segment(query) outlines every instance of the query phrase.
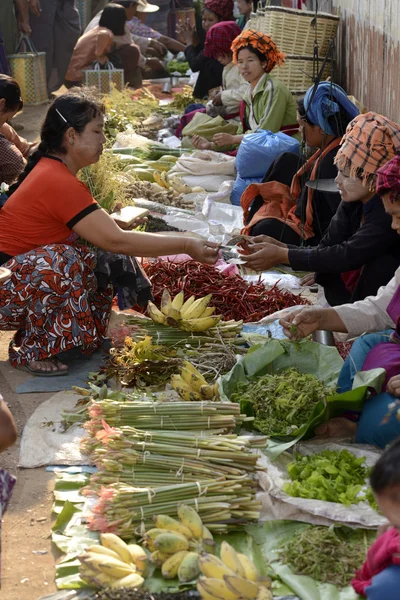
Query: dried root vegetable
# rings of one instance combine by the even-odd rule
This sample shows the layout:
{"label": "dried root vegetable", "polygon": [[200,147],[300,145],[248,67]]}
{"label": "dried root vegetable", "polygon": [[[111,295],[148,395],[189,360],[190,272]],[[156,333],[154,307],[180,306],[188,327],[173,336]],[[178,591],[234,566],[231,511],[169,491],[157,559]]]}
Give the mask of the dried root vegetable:
{"label": "dried root vegetable", "polygon": [[365,559],[366,553],[371,542],[366,532],[362,530],[353,530],[343,527],[316,527],[310,526],[299,535],[293,538],[280,554],[280,560],[294,571],[297,575],[307,575],[320,582],[332,584],[342,588],[348,585],[354,576],[356,571],[361,567]]}
{"label": "dried root vegetable", "polygon": [[129,183],[125,189],[126,194],[134,200],[136,198],[143,198],[147,200],[168,206],[190,210],[194,208],[195,204],[191,201],[184,200],[182,194],[180,194],[171,188],[168,189],[162,188],[158,185],[150,182],[142,181],[138,179]]}
{"label": "dried root vegetable", "polygon": [[263,433],[269,435],[294,435],[301,426],[307,423],[316,405],[333,391],[313,375],[301,373],[293,367],[274,375],[267,374],[251,381],[238,383],[237,390],[231,395],[230,400],[234,402],[247,402],[252,405],[255,413],[254,427]]}
{"label": "dried root vegetable", "polygon": [[157,305],[161,303],[162,293],[166,287],[173,297],[183,290],[186,301],[192,294],[197,298],[203,297],[208,294],[213,294],[211,305],[216,308],[216,314],[221,314],[225,320],[231,320],[249,322],[255,322],[266,316],[284,308],[296,305],[306,305],[310,303],[300,295],[296,295],[286,290],[282,290],[276,285],[268,289],[261,283],[248,283],[240,276],[223,273],[211,266],[202,264],[192,260],[177,263],[166,261],[156,261],[146,265],[145,270],[152,284],[154,298]]}

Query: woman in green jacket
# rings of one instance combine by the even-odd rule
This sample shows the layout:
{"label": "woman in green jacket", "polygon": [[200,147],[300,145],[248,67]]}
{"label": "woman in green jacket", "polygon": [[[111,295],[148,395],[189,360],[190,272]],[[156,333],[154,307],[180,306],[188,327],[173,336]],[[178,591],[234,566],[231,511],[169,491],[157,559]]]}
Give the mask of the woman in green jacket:
{"label": "woman in green jacket", "polygon": [[199,136],[194,136],[191,141],[197,149],[212,149],[217,150],[224,146],[240,145],[245,133],[263,129],[277,132],[282,131],[291,135],[298,133],[296,101],[285,84],[270,75],[273,67],[282,65],[284,61],[284,54],[280,53],[276,45],[268,35],[252,30],[245,30],[232,43],[233,62],[238,65],[240,73],[250,85],[242,103],[241,122],[236,135],[221,133],[214,135],[212,142]]}

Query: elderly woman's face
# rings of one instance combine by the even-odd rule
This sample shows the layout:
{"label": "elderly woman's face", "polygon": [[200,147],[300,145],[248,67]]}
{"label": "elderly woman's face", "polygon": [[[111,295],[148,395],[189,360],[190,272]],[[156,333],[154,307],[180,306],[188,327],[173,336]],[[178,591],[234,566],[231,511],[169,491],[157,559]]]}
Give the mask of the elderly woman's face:
{"label": "elderly woman's face", "polygon": [[335,179],[339,189],[339,192],[343,201],[348,203],[352,202],[365,200],[371,197],[371,193],[368,187],[363,184],[360,179],[351,177],[344,173],[343,171],[339,170],[336,178]]}
{"label": "elderly woman's face", "polygon": [[388,192],[382,196],[382,200],[385,210],[392,218],[392,229],[400,235],[400,199],[393,201],[391,197],[391,192]]}

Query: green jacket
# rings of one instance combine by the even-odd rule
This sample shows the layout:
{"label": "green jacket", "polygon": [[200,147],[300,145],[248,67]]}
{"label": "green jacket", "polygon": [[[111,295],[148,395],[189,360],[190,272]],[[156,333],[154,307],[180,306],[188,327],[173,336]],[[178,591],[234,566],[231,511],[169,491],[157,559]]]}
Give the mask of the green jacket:
{"label": "green jacket", "polygon": [[[246,104],[246,120],[249,125],[248,132],[257,129],[269,130],[275,133],[279,131],[283,125],[292,125],[297,123],[297,106],[294,98],[286,85],[277,79],[273,78],[270,74],[266,74],[266,76],[261,80],[256,88],[256,94],[251,102],[250,93],[245,95],[244,100]],[[251,103],[253,106],[253,114],[258,126],[252,129],[249,123],[250,117],[250,111]],[[246,133],[240,124],[237,134]]]}

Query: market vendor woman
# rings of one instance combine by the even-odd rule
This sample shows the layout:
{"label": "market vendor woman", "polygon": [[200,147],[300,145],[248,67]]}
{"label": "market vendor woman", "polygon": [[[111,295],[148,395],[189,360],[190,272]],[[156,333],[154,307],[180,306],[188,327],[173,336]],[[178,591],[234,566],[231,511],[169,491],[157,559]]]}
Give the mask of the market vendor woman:
{"label": "market vendor woman", "polygon": [[62,95],[56,99],[49,109],[41,131],[41,141],[38,151],[33,154],[6,203],[0,211],[0,264],[4,264],[12,273],[11,278],[0,286],[0,330],[17,330],[9,350],[10,361],[13,366],[41,376],[66,374],[68,367],[57,359],[58,354],[78,346],[88,355],[100,346],[106,335],[113,293],[111,284],[99,290],[93,270],[96,262],[94,252],[76,243],[79,237],[104,250],[131,256],[152,256],[185,253],[202,262],[213,264],[217,258],[217,245],[202,240],[183,237],[170,237],[122,230],[96,202],[85,185],[76,178],[79,169],[98,161],[105,141],[103,130],[104,107],[84,89]]}
{"label": "market vendor woman", "polygon": [[279,155],[269,167],[261,183],[248,186],[242,195],[241,202],[245,227],[242,233],[253,236],[266,235],[284,243],[300,246],[304,244],[315,246],[320,242],[337,210],[341,199],[339,193],[326,193],[321,190],[308,188],[305,184],[311,180],[336,178],[337,172],[334,162],[342,138],[348,125],[359,113],[358,108],[349,99],[345,91],[339,86],[331,82],[323,82],[310,87],[304,98],[297,101],[298,121],[306,147],[317,149],[307,160],[293,152],[285,152]]}
{"label": "market vendor woman", "polygon": [[[315,279],[323,287],[327,301],[332,306],[363,299],[376,293],[379,287],[388,283],[400,263],[400,240],[392,229],[390,216],[386,214],[380,198],[376,193],[375,186],[378,169],[400,151],[400,126],[380,115],[371,112],[356,117],[349,125],[335,160],[338,171],[337,180],[340,190],[341,202],[324,236],[318,245],[301,247],[290,243],[286,244],[267,236],[257,236],[248,248],[250,254],[243,258],[251,269],[262,271],[267,270],[279,264],[289,264],[295,271],[312,271],[316,273]],[[313,205],[307,204],[306,214],[313,213]]]}
{"label": "market vendor woman", "polygon": [[211,142],[199,136],[194,136],[191,141],[197,149],[217,149],[225,146],[240,145],[245,133],[262,129],[278,132],[282,131],[291,135],[298,133],[296,101],[285,84],[269,75],[275,66],[283,65],[285,56],[280,52],[270,36],[253,30],[246,30],[234,40],[231,48],[233,55],[233,62],[238,65],[239,71],[245,80],[250,84],[243,101],[241,119],[241,124],[236,135],[221,133],[215,134]]}
{"label": "market vendor woman", "polygon": [[[400,436],[400,421],[397,416],[396,404],[396,398],[400,398],[400,267],[395,275],[385,287],[381,287],[376,296],[369,297],[364,300],[334,308],[311,308],[292,312],[280,320],[288,337],[305,337],[317,330],[325,330],[346,333],[349,337],[362,336],[354,343],[349,356],[344,363],[338,382],[338,391],[343,392],[351,390],[355,373],[381,367],[387,371],[382,392],[367,399],[361,415],[346,415],[333,419],[316,429],[316,434],[329,437],[354,436],[357,443],[369,443],[382,448]],[[392,227],[399,235],[400,231],[400,155],[396,156],[378,171],[377,191],[382,197],[385,209],[392,218]]]}

